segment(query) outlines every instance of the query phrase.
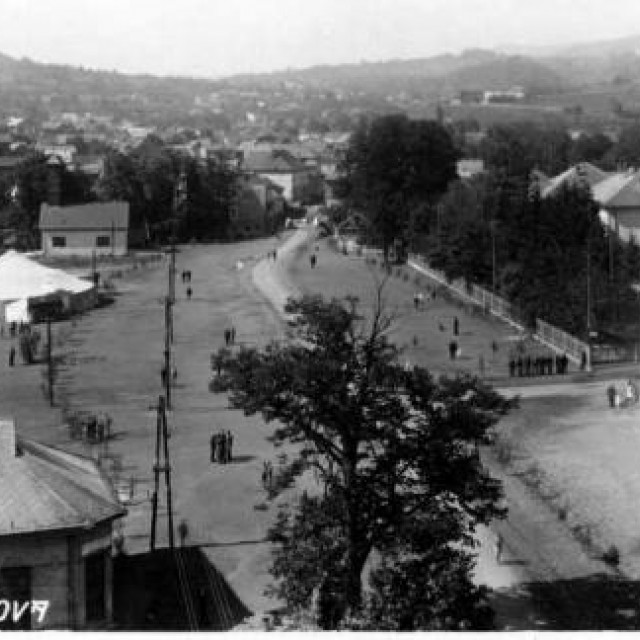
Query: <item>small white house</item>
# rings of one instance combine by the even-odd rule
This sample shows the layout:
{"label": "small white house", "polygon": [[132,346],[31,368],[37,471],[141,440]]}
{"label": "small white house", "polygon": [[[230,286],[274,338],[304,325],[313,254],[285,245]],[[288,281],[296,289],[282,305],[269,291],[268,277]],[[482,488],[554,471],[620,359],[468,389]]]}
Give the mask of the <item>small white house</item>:
{"label": "small white house", "polygon": [[129,203],[121,201],[91,203],[69,206],[51,206],[43,202],[40,212],[40,228],[43,253],[47,256],[76,256],[109,255],[120,256],[128,253]]}

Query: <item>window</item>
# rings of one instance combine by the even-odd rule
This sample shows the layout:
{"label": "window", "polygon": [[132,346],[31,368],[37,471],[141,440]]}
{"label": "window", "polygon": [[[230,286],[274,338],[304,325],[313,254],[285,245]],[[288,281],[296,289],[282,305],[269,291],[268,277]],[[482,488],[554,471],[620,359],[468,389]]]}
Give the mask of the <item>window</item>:
{"label": "window", "polygon": [[86,600],[86,622],[99,622],[104,620],[106,614],[105,609],[105,599],[106,595],[105,590],[106,551],[101,551],[88,555],[85,559],[85,578]]}
{"label": "window", "polygon": [[110,247],[111,245],[111,240],[109,236],[97,236],[96,239],[96,247]]}
{"label": "window", "polygon": [[[21,606],[26,602],[30,602],[31,598],[31,569],[27,567],[0,568],[0,600],[5,600],[11,603],[16,602]],[[0,623],[0,630],[31,630],[31,609],[29,606],[22,615],[18,621],[13,621],[11,613]]]}
{"label": "window", "polygon": [[60,236],[53,236],[51,240],[52,242],[52,247],[60,248],[62,247],[66,247],[66,237]]}

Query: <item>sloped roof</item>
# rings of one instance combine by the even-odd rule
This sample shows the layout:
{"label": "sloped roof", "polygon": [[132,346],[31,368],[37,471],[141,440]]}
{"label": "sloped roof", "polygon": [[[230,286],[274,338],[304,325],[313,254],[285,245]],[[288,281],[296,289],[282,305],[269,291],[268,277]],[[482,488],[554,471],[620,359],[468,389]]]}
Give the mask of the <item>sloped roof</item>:
{"label": "sloped roof", "polygon": [[129,229],[129,203],[122,201],[113,201],[111,202],[98,202],[69,206],[51,206],[45,203],[41,205],[39,226],[41,230],[76,229],[84,229],[109,230],[113,228],[121,230]]}
{"label": "sloped roof", "polygon": [[593,192],[594,199],[602,206],[606,208],[611,208],[640,207],[640,174],[631,172],[627,172],[614,175],[594,187]]}
{"label": "sloped roof", "polygon": [[0,536],[93,526],[97,523],[125,515],[125,510],[120,504],[111,484],[93,460],[68,453],[58,449],[31,441],[17,439],[17,456],[5,451],[1,453],[0,476]]}
{"label": "sloped roof", "polygon": [[279,149],[270,151],[255,151],[251,152],[245,157],[243,169],[250,171],[268,173],[290,173],[306,171],[306,167],[296,158],[286,150]]}
{"label": "sloped roof", "polygon": [[587,184],[593,189],[596,185],[605,180],[612,175],[587,162],[583,162],[570,168],[562,173],[549,179],[549,181],[542,189],[541,195],[544,198],[554,194],[563,186],[575,186],[582,183]]}
{"label": "sloped roof", "polygon": [[21,254],[12,250],[0,256],[0,297],[2,301],[42,297],[60,291],[66,291],[72,293],[80,293],[92,288],[93,284],[87,281],[60,270],[43,266]]}

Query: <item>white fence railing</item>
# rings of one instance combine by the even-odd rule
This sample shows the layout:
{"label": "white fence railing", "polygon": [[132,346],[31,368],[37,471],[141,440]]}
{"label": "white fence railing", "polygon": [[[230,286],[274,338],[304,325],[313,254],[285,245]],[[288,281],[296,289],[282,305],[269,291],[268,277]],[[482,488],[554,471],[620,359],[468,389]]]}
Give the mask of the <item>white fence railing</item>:
{"label": "white fence railing", "polygon": [[[516,311],[515,306],[503,298],[477,285],[469,285],[462,279],[448,281],[444,273],[430,267],[420,256],[412,255],[407,264],[417,271],[422,273],[445,287],[463,299],[480,307],[486,312],[498,317],[523,333],[527,331]],[[573,361],[590,369],[591,363],[590,345],[540,319],[536,319],[536,325],[533,337],[550,348],[557,352],[566,354]]]}

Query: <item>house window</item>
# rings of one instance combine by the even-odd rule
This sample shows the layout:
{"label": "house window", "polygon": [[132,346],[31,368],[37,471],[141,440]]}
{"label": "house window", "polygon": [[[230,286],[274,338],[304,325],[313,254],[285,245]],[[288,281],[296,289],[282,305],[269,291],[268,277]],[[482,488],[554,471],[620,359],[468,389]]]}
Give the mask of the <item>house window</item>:
{"label": "house window", "polygon": [[110,236],[107,236],[103,235],[101,236],[97,236],[96,239],[96,247],[110,247],[111,245],[111,240]]}
{"label": "house window", "polygon": [[101,551],[88,555],[85,559],[85,578],[86,600],[86,622],[99,622],[104,620],[106,614],[105,607],[106,592],[105,591],[106,567],[107,551]]}
{"label": "house window", "polygon": [[[0,569],[0,599],[8,601],[10,603],[17,602],[20,606],[27,602],[31,602],[31,571],[30,567],[14,567]],[[7,615],[4,619],[0,621],[0,630],[10,630],[14,631],[31,629],[31,611],[29,606],[23,613],[19,620],[14,621],[11,614]]]}
{"label": "house window", "polygon": [[51,240],[52,240],[52,247],[59,248],[66,247],[66,237],[60,236],[53,236]]}

